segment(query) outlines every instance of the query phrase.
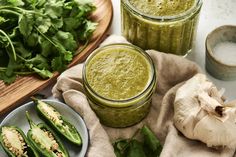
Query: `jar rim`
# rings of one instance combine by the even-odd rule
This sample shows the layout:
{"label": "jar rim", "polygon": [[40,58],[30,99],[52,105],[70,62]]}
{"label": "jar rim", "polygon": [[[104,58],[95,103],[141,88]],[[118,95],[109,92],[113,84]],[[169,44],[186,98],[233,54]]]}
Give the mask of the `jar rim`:
{"label": "jar rim", "polygon": [[[92,91],[93,94],[100,99],[107,102],[114,103],[125,103],[133,101],[145,95],[153,85],[154,83],[155,85],[156,77],[155,66],[151,58],[145,51],[138,47],[134,45],[123,43],[114,43],[116,44],[111,44],[101,47],[97,49],[91,54],[89,55],[84,64],[83,68],[83,72],[82,77],[83,75],[83,82],[89,90]],[[106,98],[100,95],[96,92],[93,89],[89,84],[87,81],[86,74],[86,67],[90,60],[98,53],[102,50],[108,47],[112,47],[114,46],[125,46],[136,50],[142,54],[148,61],[150,64],[151,74],[150,78],[151,78],[144,90],[136,95],[132,97],[127,99],[123,99],[119,100]],[[131,105],[129,105],[119,105],[119,107],[127,107]],[[112,107],[114,107],[113,105]]]}
{"label": "jar rim", "polygon": [[194,13],[198,11],[201,7],[203,3],[203,1],[201,0],[195,0],[195,4],[190,8],[188,10],[177,15],[165,16],[155,16],[143,13],[134,7],[129,1],[130,0],[121,0],[124,5],[132,12],[137,15],[150,20],[163,22],[166,21],[176,21],[182,19],[184,19],[190,15],[194,15]]}

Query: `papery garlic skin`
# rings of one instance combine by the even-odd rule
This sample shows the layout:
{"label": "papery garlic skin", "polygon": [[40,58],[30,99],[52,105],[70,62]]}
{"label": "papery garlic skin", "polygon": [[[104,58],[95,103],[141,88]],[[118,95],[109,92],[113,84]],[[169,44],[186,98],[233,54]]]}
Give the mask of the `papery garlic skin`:
{"label": "papery garlic skin", "polygon": [[236,112],[236,104],[229,107],[224,106],[224,101],[222,97],[222,93],[218,91],[214,84],[207,80],[206,76],[203,74],[198,74],[193,77],[187,81],[177,90],[175,99],[174,104],[174,123],[177,129],[181,132],[188,138],[201,141],[207,144],[208,147],[216,147],[221,146],[231,148],[236,148]]}

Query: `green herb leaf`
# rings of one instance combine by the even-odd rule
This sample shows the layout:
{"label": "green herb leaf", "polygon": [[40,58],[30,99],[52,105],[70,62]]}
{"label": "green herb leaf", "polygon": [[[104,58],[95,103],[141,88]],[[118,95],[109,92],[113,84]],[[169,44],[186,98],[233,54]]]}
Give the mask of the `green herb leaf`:
{"label": "green herb leaf", "polygon": [[41,70],[37,68],[33,67],[32,70],[34,71],[43,78],[45,79],[48,78],[52,77],[53,75],[49,70],[43,69]]}
{"label": "green herb leaf", "polygon": [[7,53],[5,49],[0,49],[0,67],[6,67],[8,64],[9,58]]}
{"label": "green herb leaf", "polygon": [[154,134],[147,126],[143,126],[141,130],[142,135],[143,133],[144,139],[144,143],[148,145],[149,147],[150,148],[154,151],[158,149],[160,149],[158,148],[162,146],[161,145],[159,141]]}
{"label": "green herb leaf", "polygon": [[63,19],[61,18],[55,18],[57,19],[52,19],[51,21],[53,26],[58,29],[61,28],[62,28],[63,24]]}
{"label": "green herb leaf", "polygon": [[7,47],[9,44],[8,40],[7,40],[6,36],[4,36],[0,35],[0,47],[3,48]]}
{"label": "green herb leaf", "polygon": [[53,19],[60,17],[61,17],[61,16],[63,12],[63,7],[64,1],[60,0],[62,1],[55,0],[52,0],[48,1],[45,5],[45,14],[46,14],[52,18]]}
{"label": "green herb leaf", "polygon": [[38,17],[36,20],[35,24],[39,27],[38,28],[42,33],[46,33],[48,31],[52,24],[51,21],[51,19],[46,17]]}
{"label": "green herb leaf", "polygon": [[9,57],[9,59],[7,67],[5,71],[6,76],[8,76],[10,78],[15,75],[15,71],[20,71],[25,68],[23,64],[23,63],[20,62],[20,60],[16,60],[14,59],[14,55],[10,52],[8,51],[10,51],[8,47],[6,50],[6,51]]}
{"label": "green herb leaf", "polygon": [[141,130],[141,132],[144,137],[144,150],[147,156],[150,157],[158,157],[160,154],[162,150],[162,147],[159,141],[155,135],[147,126],[143,126]]}
{"label": "green herb leaf", "polygon": [[[141,130],[141,131],[139,131],[141,129],[138,129],[130,139],[119,139],[113,143],[114,151],[117,157],[158,157],[160,154],[162,150],[162,147],[158,140],[154,134],[147,126],[143,126]],[[135,139],[136,135],[141,133],[142,137],[143,135],[143,139],[141,142]]]}
{"label": "green herb leaf", "polygon": [[23,75],[35,73],[39,74],[41,77],[46,78],[51,77],[53,71],[63,71],[72,60],[77,48],[79,44],[83,45],[85,42],[87,43],[92,34],[95,29],[95,24],[89,21],[88,18],[90,14],[95,8],[91,0],[74,1],[76,0],[1,0],[0,3],[0,50],[0,69],[1,75],[0,80],[5,80],[5,82],[12,82],[16,77],[16,75]]}
{"label": "green herb leaf", "polygon": [[5,22],[6,22],[6,19],[4,17],[0,16],[0,25]]}
{"label": "green herb leaf", "polygon": [[114,144],[113,142],[114,151],[117,157],[126,157],[127,151],[127,149],[129,145],[129,141],[126,139],[119,139],[121,140],[117,140]]}
{"label": "green herb leaf", "polygon": [[57,43],[61,43],[59,44],[64,46],[64,49],[71,51],[75,51],[75,50],[77,47],[76,41],[75,41],[73,36],[72,34],[68,32],[58,31],[54,37],[53,36],[53,40],[57,42]]}
{"label": "green herb leaf", "polygon": [[39,54],[38,53],[35,57],[29,60],[27,60],[27,63],[29,63],[33,64],[33,66],[39,69],[50,69],[50,67],[48,63],[48,60],[46,58]]}
{"label": "green herb leaf", "polygon": [[41,49],[41,53],[44,57],[48,57],[51,53],[52,55],[53,50],[53,46],[48,40],[44,40],[40,42]]}
{"label": "green herb leaf", "polygon": [[81,0],[77,2],[83,5],[88,4],[90,4],[94,1],[92,0]]}
{"label": "green herb leaf", "polygon": [[72,52],[70,51],[65,51],[64,54],[64,60],[68,62],[70,62],[73,58]]}
{"label": "green herb leaf", "polygon": [[128,149],[127,157],[146,157],[146,156],[143,149],[142,144],[138,141],[134,139],[134,141],[133,139],[130,143],[129,150]]}
{"label": "green herb leaf", "polygon": [[23,6],[24,4],[25,3],[21,0],[7,0],[9,4],[13,5],[14,6]]}
{"label": "green herb leaf", "polygon": [[10,76],[5,74],[7,73],[0,71],[0,80],[3,80],[5,82],[3,83],[9,84],[13,83],[15,81],[16,77],[16,76],[17,75],[13,74]]}
{"label": "green herb leaf", "polygon": [[[48,0],[37,0],[36,5],[35,3],[35,7],[39,8],[43,8],[45,4]],[[29,1],[31,0],[27,0]]]}
{"label": "green herb leaf", "polygon": [[89,36],[90,38],[97,25],[97,23],[94,23],[90,21],[86,20],[85,26],[84,27],[84,31],[79,32],[79,36],[81,40],[85,40],[89,38]]}
{"label": "green herb leaf", "polygon": [[71,31],[75,29],[76,29],[83,24],[83,18],[68,17],[65,17],[64,20],[64,25],[63,26],[65,31]]}
{"label": "green herb leaf", "polygon": [[39,37],[37,33],[33,32],[28,36],[28,38],[26,40],[28,46],[31,47],[36,47],[38,45],[39,41]]}
{"label": "green herb leaf", "polygon": [[14,44],[16,52],[22,56],[23,58],[27,58],[31,57],[32,53],[32,51],[31,53],[28,49],[27,50],[21,42],[15,42]]}
{"label": "green herb leaf", "polygon": [[66,67],[66,65],[63,58],[60,56],[58,57],[56,57],[52,60],[51,65],[53,70],[56,71],[61,71],[65,69]]}
{"label": "green herb leaf", "polygon": [[33,28],[34,22],[34,18],[32,14],[24,14],[20,17],[19,24],[19,28],[20,32],[23,36],[28,37],[30,35]]}
{"label": "green herb leaf", "polygon": [[[15,49],[11,40],[7,34],[2,30],[0,28],[0,34],[3,34],[4,37],[2,37],[3,44],[5,40],[6,42],[6,39],[8,43],[7,45],[6,48],[8,48],[8,45],[9,44],[10,47],[12,52],[12,57],[13,55],[14,60],[16,60],[16,54]],[[8,51],[9,53],[9,50]],[[10,56],[10,53],[9,54]]]}

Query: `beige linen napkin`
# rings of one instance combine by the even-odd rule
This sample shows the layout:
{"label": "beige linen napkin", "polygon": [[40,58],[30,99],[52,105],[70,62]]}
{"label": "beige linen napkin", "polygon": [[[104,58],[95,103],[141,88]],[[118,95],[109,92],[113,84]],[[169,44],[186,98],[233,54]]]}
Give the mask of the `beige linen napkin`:
{"label": "beige linen napkin", "polygon": [[[96,115],[92,110],[89,105],[85,95],[83,94],[82,77],[82,72],[83,64],[79,64],[67,70],[59,76],[57,82],[52,91],[55,97],[63,97],[66,103],[82,115],[88,128],[90,136],[90,144],[87,157],[115,157],[111,143],[118,138],[128,138],[132,136],[136,130],[146,124],[151,128],[160,140],[163,145],[163,150],[160,157],[232,157],[234,153],[234,150],[225,149],[217,150],[209,148],[204,144],[198,141],[189,140],[180,133],[174,126],[172,121],[173,115],[173,103],[175,96],[176,90],[180,87],[182,83],[190,78],[200,71],[199,67],[194,63],[182,57],[169,54],[166,54],[151,50],[147,50],[148,53],[155,63],[157,75],[157,85],[156,90],[152,98],[152,105],[149,113],[146,118],[136,125],[126,128],[112,128],[101,125]],[[101,45],[105,45],[111,43],[116,43],[127,42],[123,37],[112,35],[105,40]]]}

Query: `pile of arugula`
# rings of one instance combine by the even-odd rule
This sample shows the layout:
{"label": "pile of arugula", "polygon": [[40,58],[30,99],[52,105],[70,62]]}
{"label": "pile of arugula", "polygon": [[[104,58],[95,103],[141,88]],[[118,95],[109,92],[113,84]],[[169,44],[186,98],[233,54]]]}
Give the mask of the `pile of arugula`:
{"label": "pile of arugula", "polygon": [[22,75],[36,73],[43,78],[47,78],[51,77],[53,71],[63,71],[72,59],[75,54],[76,48],[87,43],[96,27],[96,23],[91,22],[88,18],[91,12],[95,10],[95,7],[90,0],[78,0],[80,1],[72,0],[1,0],[0,3],[0,80],[2,80],[6,83],[10,83],[14,81],[17,75]]}
{"label": "pile of arugula", "polygon": [[[159,157],[160,154],[162,150],[162,147],[159,141],[154,134],[147,126],[143,126],[141,129],[137,130],[135,134],[129,139],[120,139],[114,142],[113,145],[115,153],[117,157]],[[135,139],[135,135],[136,136],[141,133],[141,134],[143,137],[143,141],[139,141]]]}

